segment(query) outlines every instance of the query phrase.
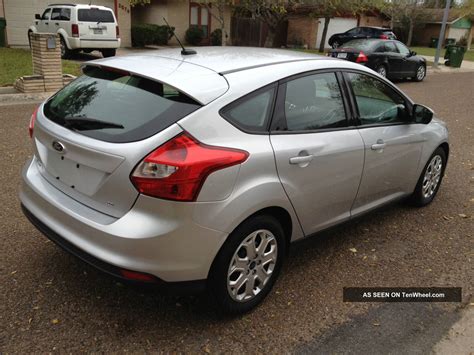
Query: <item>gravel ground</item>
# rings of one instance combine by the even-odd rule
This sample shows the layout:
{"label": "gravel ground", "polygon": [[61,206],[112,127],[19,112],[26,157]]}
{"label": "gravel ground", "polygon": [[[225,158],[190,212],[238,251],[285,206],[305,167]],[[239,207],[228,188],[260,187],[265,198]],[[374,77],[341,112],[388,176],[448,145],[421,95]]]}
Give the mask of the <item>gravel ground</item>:
{"label": "gravel ground", "polygon": [[[474,112],[474,73],[432,75],[422,83],[404,82],[397,84],[415,100],[431,107],[448,122],[451,136],[451,153],[445,180],[434,203],[423,209],[410,208],[401,203],[386,208],[293,246],[290,257],[273,292],[261,306],[251,313],[238,318],[222,318],[205,297],[169,297],[146,289],[124,286],[68,255],[46,239],[27,222],[19,209],[18,192],[20,169],[31,152],[27,129],[28,121],[34,105],[0,106],[1,195],[0,200],[0,353],[27,352],[128,351],[251,352],[306,352],[324,349],[318,340],[343,335],[348,324],[365,324],[359,340],[371,345],[381,333],[378,324],[396,323],[395,314],[406,312],[403,307],[386,304],[342,303],[342,287],[347,286],[457,286],[463,288],[463,300],[466,305],[473,296],[474,172],[473,162],[474,128],[472,119]],[[416,315],[429,313],[426,323],[442,314],[453,314],[459,305],[434,305],[438,311],[426,312],[425,306],[410,310],[410,316],[417,325],[418,339],[426,335]],[[441,332],[432,331],[433,345],[448,328],[444,325]],[[412,337],[402,335],[400,341],[415,341]],[[377,323],[373,323],[374,313],[378,314]],[[339,337],[339,343],[345,343],[345,337]]]}

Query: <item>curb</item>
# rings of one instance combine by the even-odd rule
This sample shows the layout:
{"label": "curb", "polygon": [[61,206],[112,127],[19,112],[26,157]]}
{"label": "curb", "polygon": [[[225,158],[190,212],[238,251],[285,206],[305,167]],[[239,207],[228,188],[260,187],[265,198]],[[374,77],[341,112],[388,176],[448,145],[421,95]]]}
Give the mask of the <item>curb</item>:
{"label": "curb", "polygon": [[23,93],[5,94],[0,94],[0,105],[5,105],[18,104],[27,103],[42,102],[51,96],[56,92],[48,92],[46,93],[33,93],[27,94]]}

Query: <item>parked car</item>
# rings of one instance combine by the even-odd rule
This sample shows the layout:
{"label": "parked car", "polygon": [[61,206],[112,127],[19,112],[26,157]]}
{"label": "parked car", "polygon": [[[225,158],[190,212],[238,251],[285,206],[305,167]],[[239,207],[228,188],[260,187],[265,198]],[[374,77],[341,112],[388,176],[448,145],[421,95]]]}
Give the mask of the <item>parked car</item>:
{"label": "parked car", "polygon": [[330,37],[328,41],[329,45],[333,48],[337,48],[343,44],[350,41],[357,39],[366,39],[370,38],[387,39],[397,39],[396,35],[389,28],[377,27],[356,27],[343,33],[334,34]]}
{"label": "parked car", "polygon": [[411,78],[416,81],[422,81],[426,75],[426,59],[417,55],[402,43],[398,41],[388,40],[369,39],[367,40],[356,40],[348,42],[342,46],[329,52],[328,56],[339,58],[358,63],[366,66],[374,70],[382,76],[392,79],[398,79]]}
{"label": "parked car", "polygon": [[34,25],[28,29],[28,37],[30,37],[30,33],[35,32],[58,33],[60,35],[61,51],[61,55],[63,59],[69,58],[74,52],[81,51],[88,53],[97,50],[101,52],[104,57],[108,57],[115,56],[116,50],[120,45],[119,27],[115,16],[112,10],[103,6],[91,5],[57,4],[47,6],[42,15],[36,13]]}
{"label": "parked car", "polygon": [[200,47],[197,55],[182,56],[180,49],[161,50],[158,56],[152,53],[98,60],[86,63],[81,76],[38,107],[32,116],[29,129],[35,153],[24,167],[20,198],[24,213],[35,226],[54,242],[91,264],[122,279],[166,285],[208,289],[223,310],[236,313],[248,311],[261,302],[273,286],[292,242],[358,216],[392,201],[407,197],[416,205],[423,206],[432,202],[440,186],[449,152],[447,127],[426,107],[415,103],[394,85],[367,68],[350,62],[304,53],[276,49],[229,47]]}

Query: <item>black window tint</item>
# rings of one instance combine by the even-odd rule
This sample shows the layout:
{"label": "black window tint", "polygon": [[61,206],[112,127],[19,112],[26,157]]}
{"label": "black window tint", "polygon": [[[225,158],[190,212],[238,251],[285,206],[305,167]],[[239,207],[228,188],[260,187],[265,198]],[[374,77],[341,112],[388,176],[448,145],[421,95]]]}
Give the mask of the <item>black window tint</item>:
{"label": "black window tint", "polygon": [[362,74],[349,73],[348,75],[357,104],[358,108],[360,124],[365,125],[384,123],[389,123],[406,122],[408,116],[405,101],[402,97],[386,84],[375,78]]}
{"label": "black window tint", "polygon": [[354,28],[346,32],[347,35],[355,35],[359,33],[359,28]]}
{"label": "black window tint", "polygon": [[385,52],[385,46],[382,44],[378,46],[377,47],[375,50],[376,53],[381,53]]}
{"label": "black window tint", "polygon": [[395,41],[396,47],[397,47],[399,52],[404,56],[408,56],[410,54],[410,50],[404,45],[402,43],[396,42]]}
{"label": "black window tint", "polygon": [[44,20],[49,20],[51,9],[49,8],[47,9],[46,9],[42,15],[41,19]]}
{"label": "black window tint", "polygon": [[293,131],[324,129],[341,127],[346,126],[346,119],[343,101],[339,85],[335,73],[325,73],[306,76],[290,81],[286,85],[285,110],[286,121],[288,130]]}
{"label": "black window tint", "polygon": [[253,93],[239,100],[225,108],[221,113],[224,117],[240,128],[245,131],[261,132],[266,131],[268,122],[271,115],[271,111],[275,89],[273,88],[266,88]]}
{"label": "black window tint", "polygon": [[385,42],[385,51],[387,52],[398,53],[398,51],[394,43],[392,42]]}
{"label": "black window tint", "polygon": [[79,9],[78,12],[78,20],[84,22],[91,22],[114,23],[115,21],[112,12],[108,10],[103,10],[96,8],[93,8],[89,9]]}
{"label": "black window tint", "polygon": [[83,75],[61,90],[44,105],[44,113],[49,119],[58,124],[82,134],[93,138],[116,143],[142,140],[155,134],[201,107],[198,103],[179,91],[165,84],[130,74],[126,72],[104,70],[96,67],[86,67]]}
{"label": "black window tint", "polygon": [[51,15],[51,20],[62,21],[69,21],[70,19],[70,9],[64,8],[54,8]]}

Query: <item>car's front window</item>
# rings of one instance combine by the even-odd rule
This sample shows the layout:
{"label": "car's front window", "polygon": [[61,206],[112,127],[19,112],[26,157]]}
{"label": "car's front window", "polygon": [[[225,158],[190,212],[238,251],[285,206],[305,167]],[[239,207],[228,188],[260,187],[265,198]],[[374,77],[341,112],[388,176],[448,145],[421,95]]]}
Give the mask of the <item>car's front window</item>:
{"label": "car's front window", "polygon": [[410,50],[405,46],[402,44],[398,42],[395,42],[398,49],[400,53],[404,56],[408,56],[410,54]]}
{"label": "car's front window", "polygon": [[47,118],[60,125],[96,139],[112,142],[127,142],[141,140],[151,136],[171,125],[200,107],[198,103],[181,92],[165,84],[128,73],[115,70],[106,70],[95,67],[86,67],[83,75],[64,88],[45,104],[44,113]]}
{"label": "car's front window", "polygon": [[51,10],[49,7],[48,9],[46,9],[43,13],[41,17],[42,20],[49,20],[50,16]]}
{"label": "car's front window", "polygon": [[379,80],[364,74],[348,73],[348,77],[356,100],[359,114],[359,118],[361,125],[367,125],[389,123],[395,123],[406,122],[408,115],[404,99],[386,84]]}

